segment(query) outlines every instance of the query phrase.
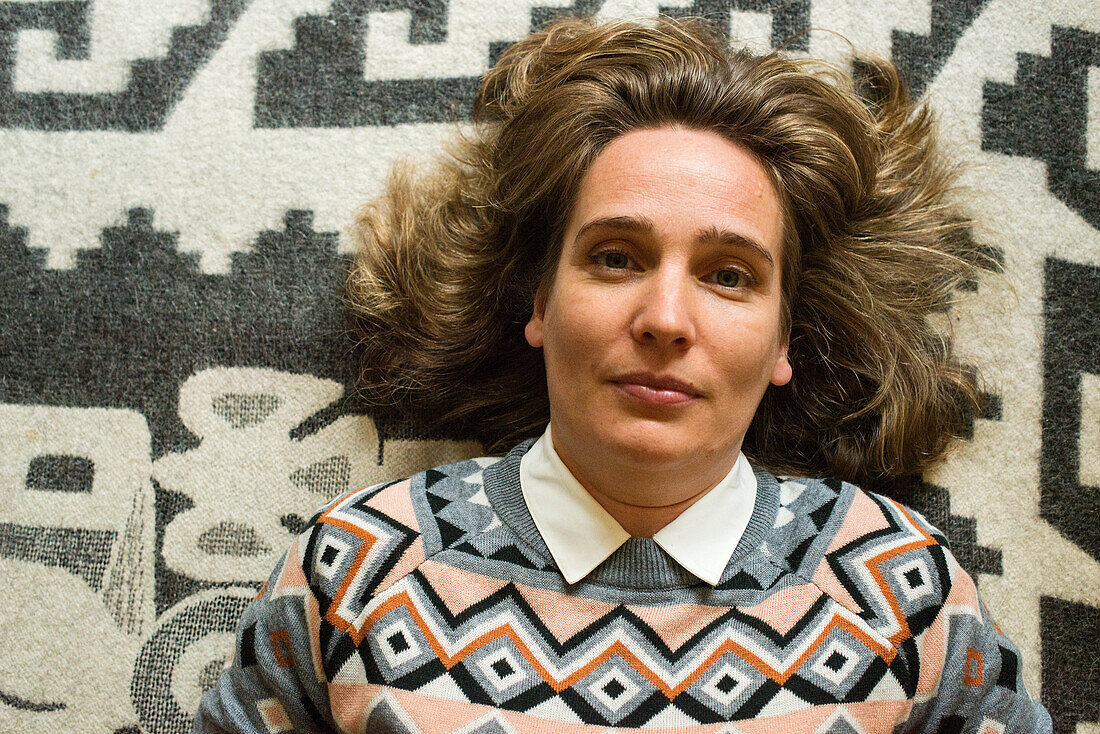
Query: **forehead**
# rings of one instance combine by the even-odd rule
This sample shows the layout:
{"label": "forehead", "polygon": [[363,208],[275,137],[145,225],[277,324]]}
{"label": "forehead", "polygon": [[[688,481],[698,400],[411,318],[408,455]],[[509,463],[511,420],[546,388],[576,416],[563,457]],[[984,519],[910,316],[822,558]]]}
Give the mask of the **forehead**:
{"label": "forehead", "polygon": [[613,140],[597,157],[583,178],[566,229],[567,244],[586,223],[596,219],[619,217],[642,217],[653,221],[658,234],[669,237],[688,231],[724,230],[759,243],[778,257],[781,237],[781,216],[779,199],[765,169],[749,151],[713,132],[668,127],[632,131]]}

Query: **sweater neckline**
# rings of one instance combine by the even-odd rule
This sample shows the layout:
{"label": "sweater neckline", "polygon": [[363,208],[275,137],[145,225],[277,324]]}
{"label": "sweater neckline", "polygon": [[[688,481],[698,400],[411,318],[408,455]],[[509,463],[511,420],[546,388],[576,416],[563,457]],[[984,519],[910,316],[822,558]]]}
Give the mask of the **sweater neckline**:
{"label": "sweater neckline", "polygon": [[[677,563],[651,538],[630,538],[593,571],[577,583],[635,590],[659,590],[697,586],[710,587]],[[483,476],[486,497],[502,522],[551,566],[556,567],[548,548],[536,526],[523,497],[520,480],[520,461],[536,440],[532,438],[521,442],[499,461],[485,470]],[[770,473],[754,467],[758,485],[756,501],[749,522],[720,579],[719,585],[736,575],[746,559],[763,545],[767,533],[774,525],[779,505],[778,481]]]}

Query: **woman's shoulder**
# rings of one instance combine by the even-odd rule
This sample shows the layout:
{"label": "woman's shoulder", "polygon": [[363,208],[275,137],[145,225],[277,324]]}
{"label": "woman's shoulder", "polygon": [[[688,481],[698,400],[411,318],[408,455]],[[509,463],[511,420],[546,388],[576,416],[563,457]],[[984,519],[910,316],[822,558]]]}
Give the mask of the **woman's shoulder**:
{"label": "woman's shoulder", "polygon": [[[488,506],[484,499],[484,470],[500,462],[503,456],[472,458],[433,467],[403,478],[382,482],[345,493],[331,500],[315,512],[305,532],[327,532],[334,529],[352,532],[354,528],[370,528],[378,531],[379,524],[404,532],[425,536],[440,535],[439,522],[448,518],[457,521],[458,509],[467,505]],[[444,538],[450,534],[441,531]]]}
{"label": "woman's shoulder", "polygon": [[332,500],[316,511],[299,539],[302,564],[313,584],[333,586],[334,594],[350,575],[365,581],[362,591],[368,595],[378,593],[415,569],[438,552],[479,534],[493,525],[496,516],[486,497],[484,472],[502,461],[502,457],[478,457],[430,468],[408,477],[377,484],[346,493]]}
{"label": "woman's shoulder", "polygon": [[925,629],[947,601],[961,569],[949,550],[946,537],[919,512],[891,498],[841,480],[777,477],[779,500],[776,532],[784,540],[775,543],[787,551],[783,559],[789,569],[857,616],[885,638],[895,640],[913,635]]}
{"label": "woman's shoulder", "polygon": [[[818,554],[808,554],[808,559],[814,556],[814,566],[830,553],[869,545],[880,546],[899,543],[907,547],[941,546],[946,548],[948,543],[945,535],[918,511],[885,494],[867,490],[855,484],[840,479],[779,476],[757,471],[758,482],[774,483],[777,504],[775,529],[786,529],[786,542],[795,544],[812,543],[820,546]],[[797,563],[798,568],[805,569],[805,563]]]}

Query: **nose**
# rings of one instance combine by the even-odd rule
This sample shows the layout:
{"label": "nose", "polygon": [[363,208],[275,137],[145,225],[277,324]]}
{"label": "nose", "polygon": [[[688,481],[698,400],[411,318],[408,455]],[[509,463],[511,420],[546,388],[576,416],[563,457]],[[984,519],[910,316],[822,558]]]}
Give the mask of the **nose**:
{"label": "nose", "polygon": [[631,325],[632,336],[637,342],[662,347],[686,349],[696,342],[696,327],[692,312],[692,294],[688,280],[680,274],[669,269],[653,271],[638,293],[638,299]]}

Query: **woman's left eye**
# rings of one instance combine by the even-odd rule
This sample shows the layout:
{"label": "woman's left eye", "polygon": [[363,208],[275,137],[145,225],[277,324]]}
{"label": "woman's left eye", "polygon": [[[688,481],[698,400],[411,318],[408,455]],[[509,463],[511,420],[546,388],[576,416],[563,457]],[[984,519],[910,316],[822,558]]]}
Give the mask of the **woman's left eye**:
{"label": "woman's left eye", "polygon": [[718,285],[729,288],[734,288],[742,286],[746,284],[747,278],[744,273],[737,270],[729,269],[715,271],[714,280]]}

